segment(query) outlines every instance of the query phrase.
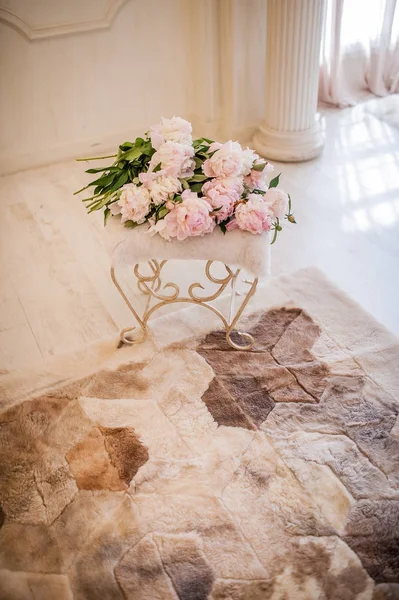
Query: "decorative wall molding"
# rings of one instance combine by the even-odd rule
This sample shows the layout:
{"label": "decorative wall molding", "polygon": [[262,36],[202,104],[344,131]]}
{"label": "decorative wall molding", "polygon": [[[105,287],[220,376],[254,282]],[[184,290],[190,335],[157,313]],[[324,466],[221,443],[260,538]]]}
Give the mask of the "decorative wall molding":
{"label": "decorative wall molding", "polygon": [[56,23],[40,26],[29,23],[29,17],[23,14],[23,6],[17,6],[21,14],[17,14],[15,7],[11,7],[0,6],[0,21],[12,27],[21,33],[29,40],[35,40],[77,33],[109,28],[112,24],[114,18],[120,8],[127,0],[107,0],[102,12],[98,17],[89,18],[75,21]]}

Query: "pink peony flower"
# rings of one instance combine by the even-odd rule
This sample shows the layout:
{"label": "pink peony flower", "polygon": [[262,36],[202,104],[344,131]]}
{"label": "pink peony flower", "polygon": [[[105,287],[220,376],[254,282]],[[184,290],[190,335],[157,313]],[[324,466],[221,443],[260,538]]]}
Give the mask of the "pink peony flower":
{"label": "pink peony flower", "polygon": [[234,218],[233,217],[226,225],[226,227],[227,231],[231,231],[238,228],[238,224],[236,219]]}
{"label": "pink peony flower", "polygon": [[231,216],[234,211],[234,200],[229,196],[220,194],[213,188],[205,198],[212,207],[218,211],[215,214],[216,222],[219,223],[224,221]]}
{"label": "pink peony flower", "polygon": [[214,153],[212,157],[203,162],[202,168],[204,173],[207,177],[234,177],[238,176],[242,173],[243,163],[243,153],[240,144],[236,142],[229,141],[224,144]]}
{"label": "pink peony flower", "polygon": [[288,205],[289,199],[287,194],[282,190],[278,188],[269,188],[263,197],[263,201],[268,205],[270,211],[275,218],[283,219],[288,209]]}
{"label": "pink peony flower", "polygon": [[[151,198],[148,190],[142,186],[137,186],[132,183],[124,185],[121,189],[121,194],[117,203],[122,217],[120,222],[124,223],[129,220],[131,220],[139,224],[143,223],[150,209]],[[112,213],[115,214],[118,209],[112,205]]]}
{"label": "pink peony flower", "polygon": [[215,222],[210,215],[212,208],[208,202],[189,190],[186,190],[182,195],[183,201],[175,205],[173,209],[161,220],[148,231],[152,234],[158,233],[165,239],[169,240],[175,238],[180,241],[192,236],[202,236],[212,231],[215,226]]}
{"label": "pink peony flower", "polygon": [[150,134],[151,143],[154,149],[158,150],[163,143],[170,141],[191,146],[192,144],[192,128],[191,123],[179,117],[173,117],[170,119],[162,118],[161,124],[151,127]]}
{"label": "pink peony flower", "polygon": [[214,152],[222,147],[222,144],[219,142],[212,142],[209,147],[208,152],[210,153]]}
{"label": "pink peony flower", "polygon": [[237,177],[235,178],[215,178],[205,183],[202,188],[202,192],[205,196],[206,199],[214,209],[219,209],[216,214],[216,219],[217,223],[222,222],[232,215],[234,208],[234,204],[241,196],[243,192],[243,187],[242,178]]}
{"label": "pink peony flower", "polygon": [[191,146],[178,143],[171,141],[166,141],[152,156],[149,166],[149,170],[150,174],[160,163],[162,169],[168,175],[180,178],[190,177],[194,174],[195,162],[191,159],[194,155],[194,148]]}
{"label": "pink peony flower", "polygon": [[267,179],[267,175],[274,170],[274,166],[263,159],[255,159],[254,165],[266,163],[264,169],[260,171],[253,169],[251,171],[245,178],[244,181],[245,185],[251,190],[258,189],[266,191],[268,187]]}
{"label": "pink peony flower", "polygon": [[232,198],[233,201],[238,201],[241,197],[244,190],[243,185],[243,181],[241,177],[233,177],[225,178],[217,177],[205,183],[202,187],[202,193],[207,196],[211,190],[216,190],[219,194],[226,195]]}
{"label": "pink peony flower", "polygon": [[254,234],[258,234],[270,230],[272,223],[272,215],[268,205],[263,200],[262,196],[257,194],[249,194],[247,203],[242,203],[237,206],[235,213],[235,217],[239,228]]}
{"label": "pink peony flower", "polygon": [[169,198],[182,191],[182,185],[179,179],[171,175],[167,175],[165,170],[162,170],[155,173],[139,173],[139,181],[149,190],[153,203],[157,206],[167,201]]}

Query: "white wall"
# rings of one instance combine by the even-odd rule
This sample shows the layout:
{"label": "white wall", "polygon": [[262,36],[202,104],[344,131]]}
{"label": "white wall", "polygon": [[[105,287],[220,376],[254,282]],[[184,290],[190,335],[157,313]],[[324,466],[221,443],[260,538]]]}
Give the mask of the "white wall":
{"label": "white wall", "polygon": [[249,137],[261,119],[264,94],[265,0],[106,0],[0,0],[0,174],[61,160],[83,154],[95,155],[143,131],[162,116],[179,115],[193,120],[195,128],[205,134],[224,137]]}

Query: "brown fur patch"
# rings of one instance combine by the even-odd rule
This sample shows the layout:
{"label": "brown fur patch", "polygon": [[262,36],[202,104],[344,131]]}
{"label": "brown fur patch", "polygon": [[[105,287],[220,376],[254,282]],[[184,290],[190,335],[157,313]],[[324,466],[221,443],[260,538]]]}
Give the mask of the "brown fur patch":
{"label": "brown fur patch", "polygon": [[79,488],[85,490],[122,490],[127,489],[126,483],[121,480],[118,470],[112,463],[109,455],[106,449],[104,437],[98,428],[93,428],[85,437],[68,452],[66,456],[71,471]]}
{"label": "brown fur patch", "polygon": [[[326,388],[329,372],[327,366],[315,359],[310,350],[320,334],[320,329],[309,316],[299,309],[282,309],[272,310],[252,319],[250,330],[256,341],[253,351],[232,351],[219,331],[206,336],[199,344],[197,350],[213,368],[216,377],[212,385],[204,397],[204,401],[218,423],[228,425],[228,405],[230,404],[232,426],[240,427],[243,420],[240,412],[244,413],[249,421],[258,427],[265,421],[277,402],[315,403],[319,401]],[[228,390],[230,397],[224,393],[224,389]],[[237,412],[237,404],[241,410]]]}
{"label": "brown fur patch", "polygon": [[102,398],[118,398],[135,397],[144,398],[148,396],[149,384],[148,380],[142,373],[145,363],[132,364],[124,365],[113,371],[103,370],[92,377],[91,381],[85,389],[84,393],[86,396]]}
{"label": "brown fur patch", "polygon": [[243,427],[247,429],[254,429],[254,426],[240,407],[234,400],[219,379],[214,379],[205,393],[202,398],[212,416],[218,424],[233,427]]}
{"label": "brown fur patch", "polygon": [[118,471],[120,479],[129,485],[131,481],[141,466],[145,464],[149,458],[149,454],[147,448],[141,443],[133,429],[128,428],[100,428],[101,431],[105,438],[105,445],[112,463]]}

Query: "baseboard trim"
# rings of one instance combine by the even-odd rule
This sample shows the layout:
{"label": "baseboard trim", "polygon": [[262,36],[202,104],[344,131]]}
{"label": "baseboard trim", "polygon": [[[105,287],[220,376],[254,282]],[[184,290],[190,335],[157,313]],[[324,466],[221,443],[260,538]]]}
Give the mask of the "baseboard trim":
{"label": "baseboard trim", "polygon": [[[15,154],[9,151],[0,155],[0,176],[10,175],[18,172],[42,167],[81,157],[93,157],[108,153],[113,153],[121,143],[127,140],[132,140],[141,135],[146,130],[144,126],[137,126],[136,128],[121,132],[79,140],[72,140],[66,143],[44,148],[39,148],[35,151]],[[221,123],[217,120],[206,122],[196,117],[192,117],[194,136],[207,136],[225,142],[221,133]],[[250,145],[250,141],[256,129],[256,126],[236,127],[232,128],[230,138],[236,140],[245,145]]]}
{"label": "baseboard trim", "polygon": [[80,140],[72,140],[66,143],[44,148],[39,148],[34,152],[13,154],[9,152],[0,156],[0,176],[9,175],[18,172],[78,158],[79,157],[93,157],[108,153],[116,152],[118,145],[127,140],[135,138],[143,133],[143,128],[137,128],[117,133]]}

